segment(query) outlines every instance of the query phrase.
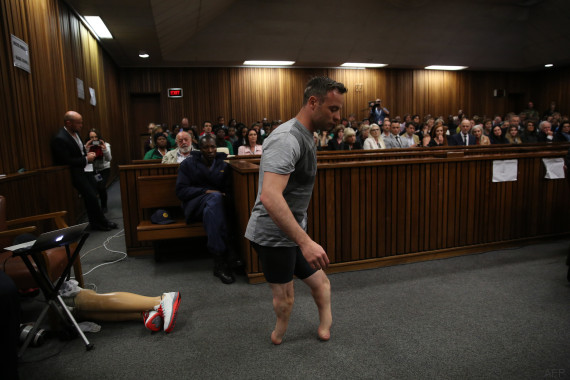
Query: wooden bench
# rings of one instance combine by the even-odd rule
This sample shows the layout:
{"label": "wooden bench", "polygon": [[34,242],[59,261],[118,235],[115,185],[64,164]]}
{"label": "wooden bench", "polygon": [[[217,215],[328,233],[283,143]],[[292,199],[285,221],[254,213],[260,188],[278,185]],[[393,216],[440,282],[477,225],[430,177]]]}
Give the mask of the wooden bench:
{"label": "wooden bench", "polygon": [[[153,241],[194,237],[207,236],[202,223],[198,223],[186,224],[181,208],[181,203],[176,195],[175,190],[177,175],[159,175],[155,176],[143,176],[137,177],[138,214],[141,218],[136,228],[138,241]],[[149,218],[158,209],[167,209],[174,223],[161,225],[152,223]],[[180,215],[176,212],[180,209]]]}

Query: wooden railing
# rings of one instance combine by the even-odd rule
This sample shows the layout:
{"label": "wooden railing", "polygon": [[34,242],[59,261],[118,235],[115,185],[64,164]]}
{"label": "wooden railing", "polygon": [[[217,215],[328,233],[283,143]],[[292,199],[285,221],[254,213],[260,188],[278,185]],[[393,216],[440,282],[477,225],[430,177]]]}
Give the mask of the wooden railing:
{"label": "wooden railing", "polygon": [[[6,219],[15,219],[57,211],[66,210],[67,214],[65,218],[67,223],[71,225],[76,223],[84,211],[84,205],[77,192],[71,184],[71,178],[68,166],[55,166],[16,174],[10,174],[0,179],[0,194],[6,197],[7,212]],[[49,221],[37,224],[38,232],[46,232],[58,227]]]}
{"label": "wooden railing", "polygon": [[[569,144],[542,145],[498,148],[469,147],[412,152],[422,157],[402,157],[395,151],[368,154],[370,159],[362,161],[362,153],[328,153],[324,161],[319,154],[317,176],[308,213],[308,234],[325,249],[331,262],[329,272],[347,271],[477,252],[547,237],[570,233],[570,200],[567,181],[544,179],[545,170],[542,158],[564,157],[568,151]],[[249,161],[234,160],[230,162],[233,169],[238,235],[242,237],[257,194],[259,166]],[[493,160],[517,159],[518,163],[518,179],[514,182],[492,182]],[[246,271],[250,282],[263,281],[260,264],[256,254],[246,239],[241,239],[240,244],[246,263]],[[412,150],[399,150],[403,154]]]}

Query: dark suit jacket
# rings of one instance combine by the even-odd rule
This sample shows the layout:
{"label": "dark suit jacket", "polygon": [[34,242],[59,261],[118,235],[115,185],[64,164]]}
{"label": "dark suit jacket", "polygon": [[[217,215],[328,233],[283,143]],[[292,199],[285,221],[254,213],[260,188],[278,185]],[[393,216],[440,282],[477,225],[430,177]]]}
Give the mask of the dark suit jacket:
{"label": "dark suit jacket", "polygon": [[52,142],[51,146],[54,159],[54,164],[59,165],[69,165],[73,183],[76,185],[77,181],[82,181],[85,177],[84,169],[87,163],[86,156],[86,152],[84,147],[80,148],[68,132],[62,127],[58,132]]}
{"label": "dark suit jacket", "polygon": [[[462,133],[460,132],[448,137],[448,143],[449,145],[454,146],[464,145]],[[470,147],[472,145],[476,145],[476,139],[474,135],[468,134],[469,143]]]}
{"label": "dark suit jacket", "polygon": [[226,194],[226,204],[234,204],[231,200],[231,172],[228,165],[225,161],[226,157],[225,153],[217,152],[212,167],[208,168],[202,161],[202,151],[192,151],[190,157],[186,158],[180,165],[176,185],[176,195],[181,201],[187,223],[202,220],[203,207],[201,205],[202,200],[206,195],[206,190],[217,190]]}

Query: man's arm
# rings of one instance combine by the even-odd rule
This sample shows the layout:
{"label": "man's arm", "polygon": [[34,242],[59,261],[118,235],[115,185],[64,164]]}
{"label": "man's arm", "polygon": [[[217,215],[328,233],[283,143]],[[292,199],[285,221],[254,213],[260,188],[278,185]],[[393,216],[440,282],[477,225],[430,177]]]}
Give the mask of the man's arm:
{"label": "man's arm", "polygon": [[272,219],[281,230],[292,240],[299,246],[305,258],[313,269],[323,269],[328,266],[329,260],[323,248],[309,237],[307,233],[303,230],[295,219],[283,196],[283,192],[288,182],[290,175],[284,175],[268,172],[264,172],[263,184],[260,199]]}
{"label": "man's arm", "polygon": [[206,188],[193,177],[195,177],[192,169],[190,166],[190,161],[186,162],[187,160],[191,160],[193,158],[188,158],[184,161],[183,161],[179,168],[177,180],[176,185],[176,194],[179,199],[184,202],[195,198],[206,193],[208,189]]}

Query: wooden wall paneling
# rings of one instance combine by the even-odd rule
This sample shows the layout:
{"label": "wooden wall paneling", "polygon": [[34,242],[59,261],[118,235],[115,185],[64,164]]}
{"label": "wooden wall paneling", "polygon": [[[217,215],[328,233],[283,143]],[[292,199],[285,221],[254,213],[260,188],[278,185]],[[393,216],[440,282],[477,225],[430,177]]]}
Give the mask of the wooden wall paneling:
{"label": "wooden wall paneling", "polygon": [[477,215],[475,207],[475,193],[478,188],[477,179],[476,161],[468,161],[463,163],[466,166],[468,174],[468,179],[467,186],[464,191],[466,194],[467,214],[464,219],[465,221],[466,236],[465,239],[467,245],[471,245],[475,243],[474,235],[475,219]]}
{"label": "wooden wall paneling", "polygon": [[448,178],[448,165],[441,164],[438,193],[438,203],[440,206],[440,212],[438,215],[438,228],[440,232],[438,235],[438,247],[443,249],[447,247],[447,229],[445,225],[446,219],[448,212],[448,207],[447,199],[445,196],[448,192],[449,185]]}
{"label": "wooden wall paneling", "polygon": [[449,240],[446,246],[453,247],[457,246],[459,240],[457,230],[457,212],[458,208],[457,204],[459,201],[459,193],[458,186],[461,182],[457,181],[458,176],[458,172],[459,162],[451,162],[449,165],[449,177],[451,186],[449,189],[448,198],[447,204],[449,205],[447,217],[447,225]]}
{"label": "wooden wall paneling", "polygon": [[[342,258],[342,261],[350,261],[350,251],[346,253],[343,249],[342,242],[343,219],[342,206],[342,175],[345,171],[341,169],[334,169],[332,174],[334,179],[334,206],[333,211],[335,216],[334,219],[331,215],[331,219],[334,220],[334,229],[335,247],[338,256]],[[342,217],[336,217],[337,215]]]}
{"label": "wooden wall paneling", "polygon": [[426,234],[428,237],[426,249],[433,250],[438,247],[438,240],[441,233],[441,228],[439,222],[440,216],[439,218],[440,209],[437,200],[438,199],[440,175],[438,165],[435,163],[430,163],[425,165],[428,176],[426,187],[429,195],[429,199],[426,206],[427,219],[426,228]]}
{"label": "wooden wall paneling", "polygon": [[441,210],[438,203],[438,198],[440,178],[439,165],[436,163],[430,163],[425,165],[429,167],[430,175],[430,180],[428,193],[430,199],[428,203],[429,217],[428,230],[427,234],[429,235],[428,246],[430,250],[436,249],[438,246],[438,241],[441,235],[441,230],[439,222],[440,218],[439,213],[440,215]]}
{"label": "wooden wall paneling", "polygon": [[[530,199],[538,200],[542,198],[539,182],[540,165],[541,165],[540,159],[534,158],[529,162],[530,166],[529,175],[531,183],[529,187],[530,191],[529,193]],[[531,221],[537,221],[530,223],[530,233],[533,235],[539,233],[539,227],[540,229],[539,220],[542,213],[542,207],[539,202],[533,203],[531,205],[531,217],[532,217]]]}
{"label": "wooden wall paneling", "polygon": [[350,192],[348,202],[349,206],[347,211],[350,213],[349,218],[350,221],[346,228],[350,233],[348,238],[349,246],[349,251],[351,249],[352,257],[356,259],[361,259],[365,258],[363,250],[360,243],[361,242],[358,238],[359,234],[360,221],[363,219],[359,212],[359,206],[360,204],[358,196],[359,192],[359,186],[360,168],[354,168],[349,171],[350,179]]}
{"label": "wooden wall paneling", "polygon": [[[11,75],[12,65],[0,64],[0,104],[4,104],[4,112],[0,112],[0,122],[2,126],[2,133],[4,142],[13,146],[14,140],[13,128],[10,127],[14,125],[14,115],[12,111],[14,107],[12,86],[11,79]],[[9,42],[9,32],[7,19],[8,13],[7,8],[8,2],[2,1],[0,4],[0,14],[1,18],[0,29],[1,34],[0,43],[0,54],[4,57],[8,57],[12,58],[11,50],[11,46]],[[8,149],[0,149],[0,174],[13,172],[13,167],[15,166],[12,162],[13,156]]]}
{"label": "wooden wall paneling", "polygon": [[523,173],[522,173],[524,181],[523,183],[524,187],[524,200],[523,207],[525,215],[525,222],[522,230],[524,234],[523,236],[530,236],[532,227],[536,223],[530,223],[526,222],[526,218],[530,218],[530,220],[536,220],[536,206],[535,202],[530,202],[534,193],[533,191],[532,178],[532,169],[533,165],[532,160],[533,159],[525,158],[518,161],[522,164],[526,164],[523,167]]}
{"label": "wooden wall paneling", "polygon": [[422,251],[428,242],[427,234],[429,236],[429,222],[426,221],[426,209],[430,200],[430,195],[426,187],[426,183],[425,179],[426,175],[426,169],[422,167],[418,174],[418,197],[419,201],[418,212],[418,237],[419,235],[418,244],[418,251]]}
{"label": "wooden wall paneling", "polygon": [[[373,70],[353,70],[331,69],[329,73],[330,77],[335,80],[344,84],[348,91],[345,96],[345,100],[343,108],[341,111],[341,117],[348,118],[349,114],[355,113],[358,121],[367,116],[367,102],[373,98],[366,98],[366,96],[373,92],[377,92],[380,87],[385,92],[384,86],[379,86],[376,81],[377,77],[377,71]],[[382,97],[381,93],[378,95],[371,95],[375,98],[377,96]],[[357,92],[357,85],[362,89]]]}
{"label": "wooden wall paneling", "polygon": [[391,215],[391,220],[392,232],[391,230],[392,244],[391,255],[396,255],[404,250],[402,247],[404,243],[405,213],[404,215],[405,208],[401,207],[402,200],[404,197],[404,187],[401,183],[399,175],[400,166],[392,166],[391,173],[392,194],[390,198],[390,203],[392,204]]}
{"label": "wooden wall paneling", "polygon": [[359,187],[359,206],[361,218],[359,233],[359,239],[361,242],[361,246],[364,251],[365,258],[371,257],[373,249],[380,249],[381,244],[384,240],[384,232],[380,226],[380,221],[377,219],[378,215],[374,215],[373,209],[380,207],[381,202],[380,198],[383,193],[378,175],[374,168],[368,167],[363,167],[359,169],[360,176]]}
{"label": "wooden wall paneling", "polygon": [[[192,84],[193,75],[184,75],[184,69],[175,68],[162,73],[161,78],[163,78],[162,84],[158,90],[160,94],[163,115],[169,115],[171,116],[161,122],[167,122],[169,130],[174,131],[174,125],[179,125],[182,119],[186,114],[185,109],[190,109],[194,111],[193,103],[196,102],[196,98],[201,96],[201,93],[196,91]],[[169,98],[167,92],[168,88],[183,88],[183,98]],[[201,122],[197,122],[193,120],[189,119],[190,125],[201,125]]]}
{"label": "wooden wall paneling", "polygon": [[424,175],[422,179],[424,186],[425,195],[423,209],[424,218],[423,219],[423,245],[421,249],[426,250],[432,250],[437,241],[436,237],[439,233],[437,223],[437,206],[434,202],[434,200],[438,190],[436,186],[438,180],[436,175],[438,174],[433,165],[427,164],[423,166],[422,171]]}
{"label": "wooden wall paneling", "polygon": [[[372,239],[375,243],[379,231],[373,236],[368,234],[368,230],[371,226],[361,222],[367,220],[367,210],[369,206],[367,199],[373,200],[372,196],[374,193],[371,188],[373,183],[368,184],[369,176],[367,173],[367,168],[359,168],[358,176],[357,189],[354,196],[357,200],[357,204],[359,217],[358,226],[359,226],[352,238],[360,241],[360,249],[364,258],[368,258],[373,245]],[[371,223],[375,222],[375,220],[371,220]]]}
{"label": "wooden wall paneling", "polygon": [[410,189],[412,189],[411,193],[411,216],[410,229],[407,231],[410,235],[411,240],[409,248],[410,252],[419,252],[419,210],[421,206],[420,193],[420,186],[419,179],[420,169],[420,165],[414,165],[416,164],[410,166]]}
{"label": "wooden wall paneling", "polygon": [[[244,231],[246,227],[249,214],[247,209],[249,204],[249,197],[248,190],[249,188],[247,182],[250,177],[238,174],[234,170],[232,175],[234,190],[234,198],[236,214],[237,227],[234,231]],[[250,272],[253,271],[252,259],[245,242],[246,239],[238,239],[239,252],[245,260],[246,270]]]}
{"label": "wooden wall paneling", "polygon": [[[387,243],[389,240],[389,236],[387,232],[387,227],[388,223],[387,218],[387,209],[389,206],[389,197],[391,188],[387,182],[386,167],[376,166],[378,167],[368,167],[362,169],[366,172],[366,177],[371,182],[367,182],[367,188],[369,192],[369,197],[375,197],[377,206],[375,207],[379,210],[377,215],[370,214],[370,218],[376,220],[376,230],[370,230],[371,226],[365,226],[367,232],[366,237],[370,236],[372,234],[376,234],[376,245],[378,254],[382,256],[386,256],[388,251],[387,247]],[[370,212],[368,203],[366,203],[366,216]],[[370,245],[371,249],[374,249],[374,245]]]}
{"label": "wooden wall paneling", "polygon": [[[405,113],[413,114],[417,112],[414,103],[414,88],[413,73],[411,70],[393,69],[379,70],[380,73],[384,73],[385,83],[384,85],[387,89],[387,94],[383,102],[390,112],[390,118],[393,118],[399,115],[403,120]],[[375,99],[374,95],[370,100]]]}
{"label": "wooden wall paneling", "polygon": [[350,227],[352,223],[350,192],[351,188],[350,183],[350,169],[340,169],[335,176],[336,178],[338,192],[335,191],[336,198],[335,205],[336,210],[335,215],[341,216],[336,218],[338,243],[343,261],[349,261],[353,259],[352,255],[358,252],[353,250],[356,244],[352,240]]}
{"label": "wooden wall paneling", "polygon": [[492,211],[492,218],[495,225],[493,229],[492,240],[504,240],[505,207],[505,196],[507,183],[505,182],[492,183],[492,194],[491,194],[494,204]]}
{"label": "wooden wall paneling", "polygon": [[[545,170],[541,170],[540,181],[541,181],[542,193],[543,196],[539,202],[542,203],[543,210],[540,221],[541,233],[547,233],[548,231],[552,231],[553,217],[554,216],[553,209],[553,205],[555,204],[554,195],[554,186],[555,180],[544,179],[544,174]],[[547,214],[551,214],[549,218],[546,217]]]}
{"label": "wooden wall paneling", "polygon": [[329,251],[327,244],[327,225],[328,223],[326,211],[327,209],[326,196],[327,190],[326,185],[325,176],[323,171],[317,171],[315,182],[319,190],[318,194],[322,195],[316,200],[313,201],[318,204],[318,213],[315,213],[314,217],[319,219],[318,227],[318,235],[315,235],[316,242],[322,246],[329,257],[329,260],[336,260],[334,253]]}
{"label": "wooden wall paneling", "polygon": [[[258,181],[258,173],[252,176],[248,176],[248,183],[246,188],[250,190],[247,196],[247,209],[249,212],[243,215],[247,217],[243,219],[244,226],[247,226],[247,222],[249,221],[249,215],[254,205],[256,200]],[[255,260],[251,260],[251,267],[253,271],[260,272],[261,270],[261,265],[259,259]],[[244,253],[251,255],[251,251],[254,249],[250,247],[249,241],[245,241],[246,245],[246,249],[249,245],[249,249]]]}
{"label": "wooden wall paneling", "polygon": [[471,244],[478,244],[481,240],[479,234],[479,222],[482,217],[482,210],[483,206],[480,199],[479,193],[482,188],[481,178],[482,162],[480,161],[471,161],[472,168],[473,172],[472,179],[473,177],[473,185],[470,189],[470,200],[472,204],[473,214],[474,215],[471,219],[470,240]]}
{"label": "wooden wall paneling", "polygon": [[35,167],[41,167],[47,163],[52,162],[52,154],[49,144],[56,128],[62,125],[63,113],[59,110],[64,109],[65,101],[65,93],[64,82],[60,80],[62,75],[62,70],[60,66],[61,59],[60,38],[60,28],[57,3],[38,1],[28,8],[29,18],[34,21],[30,24],[34,38],[30,41],[33,91],[36,100],[33,106],[36,116],[35,128],[31,128],[36,134],[33,141],[37,141],[43,147],[35,152],[36,159],[41,160]]}
{"label": "wooden wall paneling", "polygon": [[411,231],[412,223],[411,219],[412,213],[412,199],[414,190],[411,186],[411,169],[410,165],[401,166],[400,173],[400,181],[404,182],[403,187],[408,190],[399,193],[400,195],[401,202],[398,202],[404,212],[403,214],[404,218],[402,225],[404,239],[402,248],[405,253],[410,252],[411,240]]}
{"label": "wooden wall paneling", "polygon": [[524,203],[522,198],[521,177],[521,171],[520,166],[517,175],[517,181],[512,184],[512,189],[511,214],[510,216],[511,220],[510,229],[509,233],[512,239],[520,238],[520,231],[522,227],[522,221],[524,220],[524,216],[521,212],[521,208]]}
{"label": "wooden wall paneling", "polygon": [[[12,85],[10,96],[14,99],[13,107],[11,111],[14,115],[12,127],[12,136],[8,135],[7,139],[11,144],[11,156],[8,162],[9,165],[7,173],[14,172],[20,168],[26,166],[26,151],[19,149],[14,150],[13,147],[20,147],[21,135],[18,139],[18,131],[25,125],[31,125],[29,114],[25,112],[26,105],[30,103],[30,74],[11,65],[9,72]],[[29,44],[30,39],[25,11],[25,3],[17,1],[8,1],[4,4],[6,12],[5,22],[7,26],[6,40],[10,41],[10,34],[12,34]],[[11,48],[11,42],[6,57],[12,57]]]}
{"label": "wooden wall paneling", "polygon": [[334,170],[328,169],[321,171],[324,173],[325,181],[325,186],[327,190],[325,197],[326,199],[326,216],[327,214],[326,242],[327,252],[335,257],[335,262],[342,262],[342,257],[337,253],[336,244],[335,227],[333,216],[336,208],[335,205],[336,202],[334,190],[335,186],[334,177]]}
{"label": "wooden wall paneling", "polygon": [[482,173],[483,177],[483,185],[482,190],[479,196],[481,200],[483,215],[480,222],[481,242],[484,243],[488,242],[489,240],[487,233],[487,227],[489,223],[489,211],[490,207],[488,201],[490,194],[490,186],[491,182],[489,179],[492,174],[490,169],[493,162],[486,161],[482,161],[483,171]]}

